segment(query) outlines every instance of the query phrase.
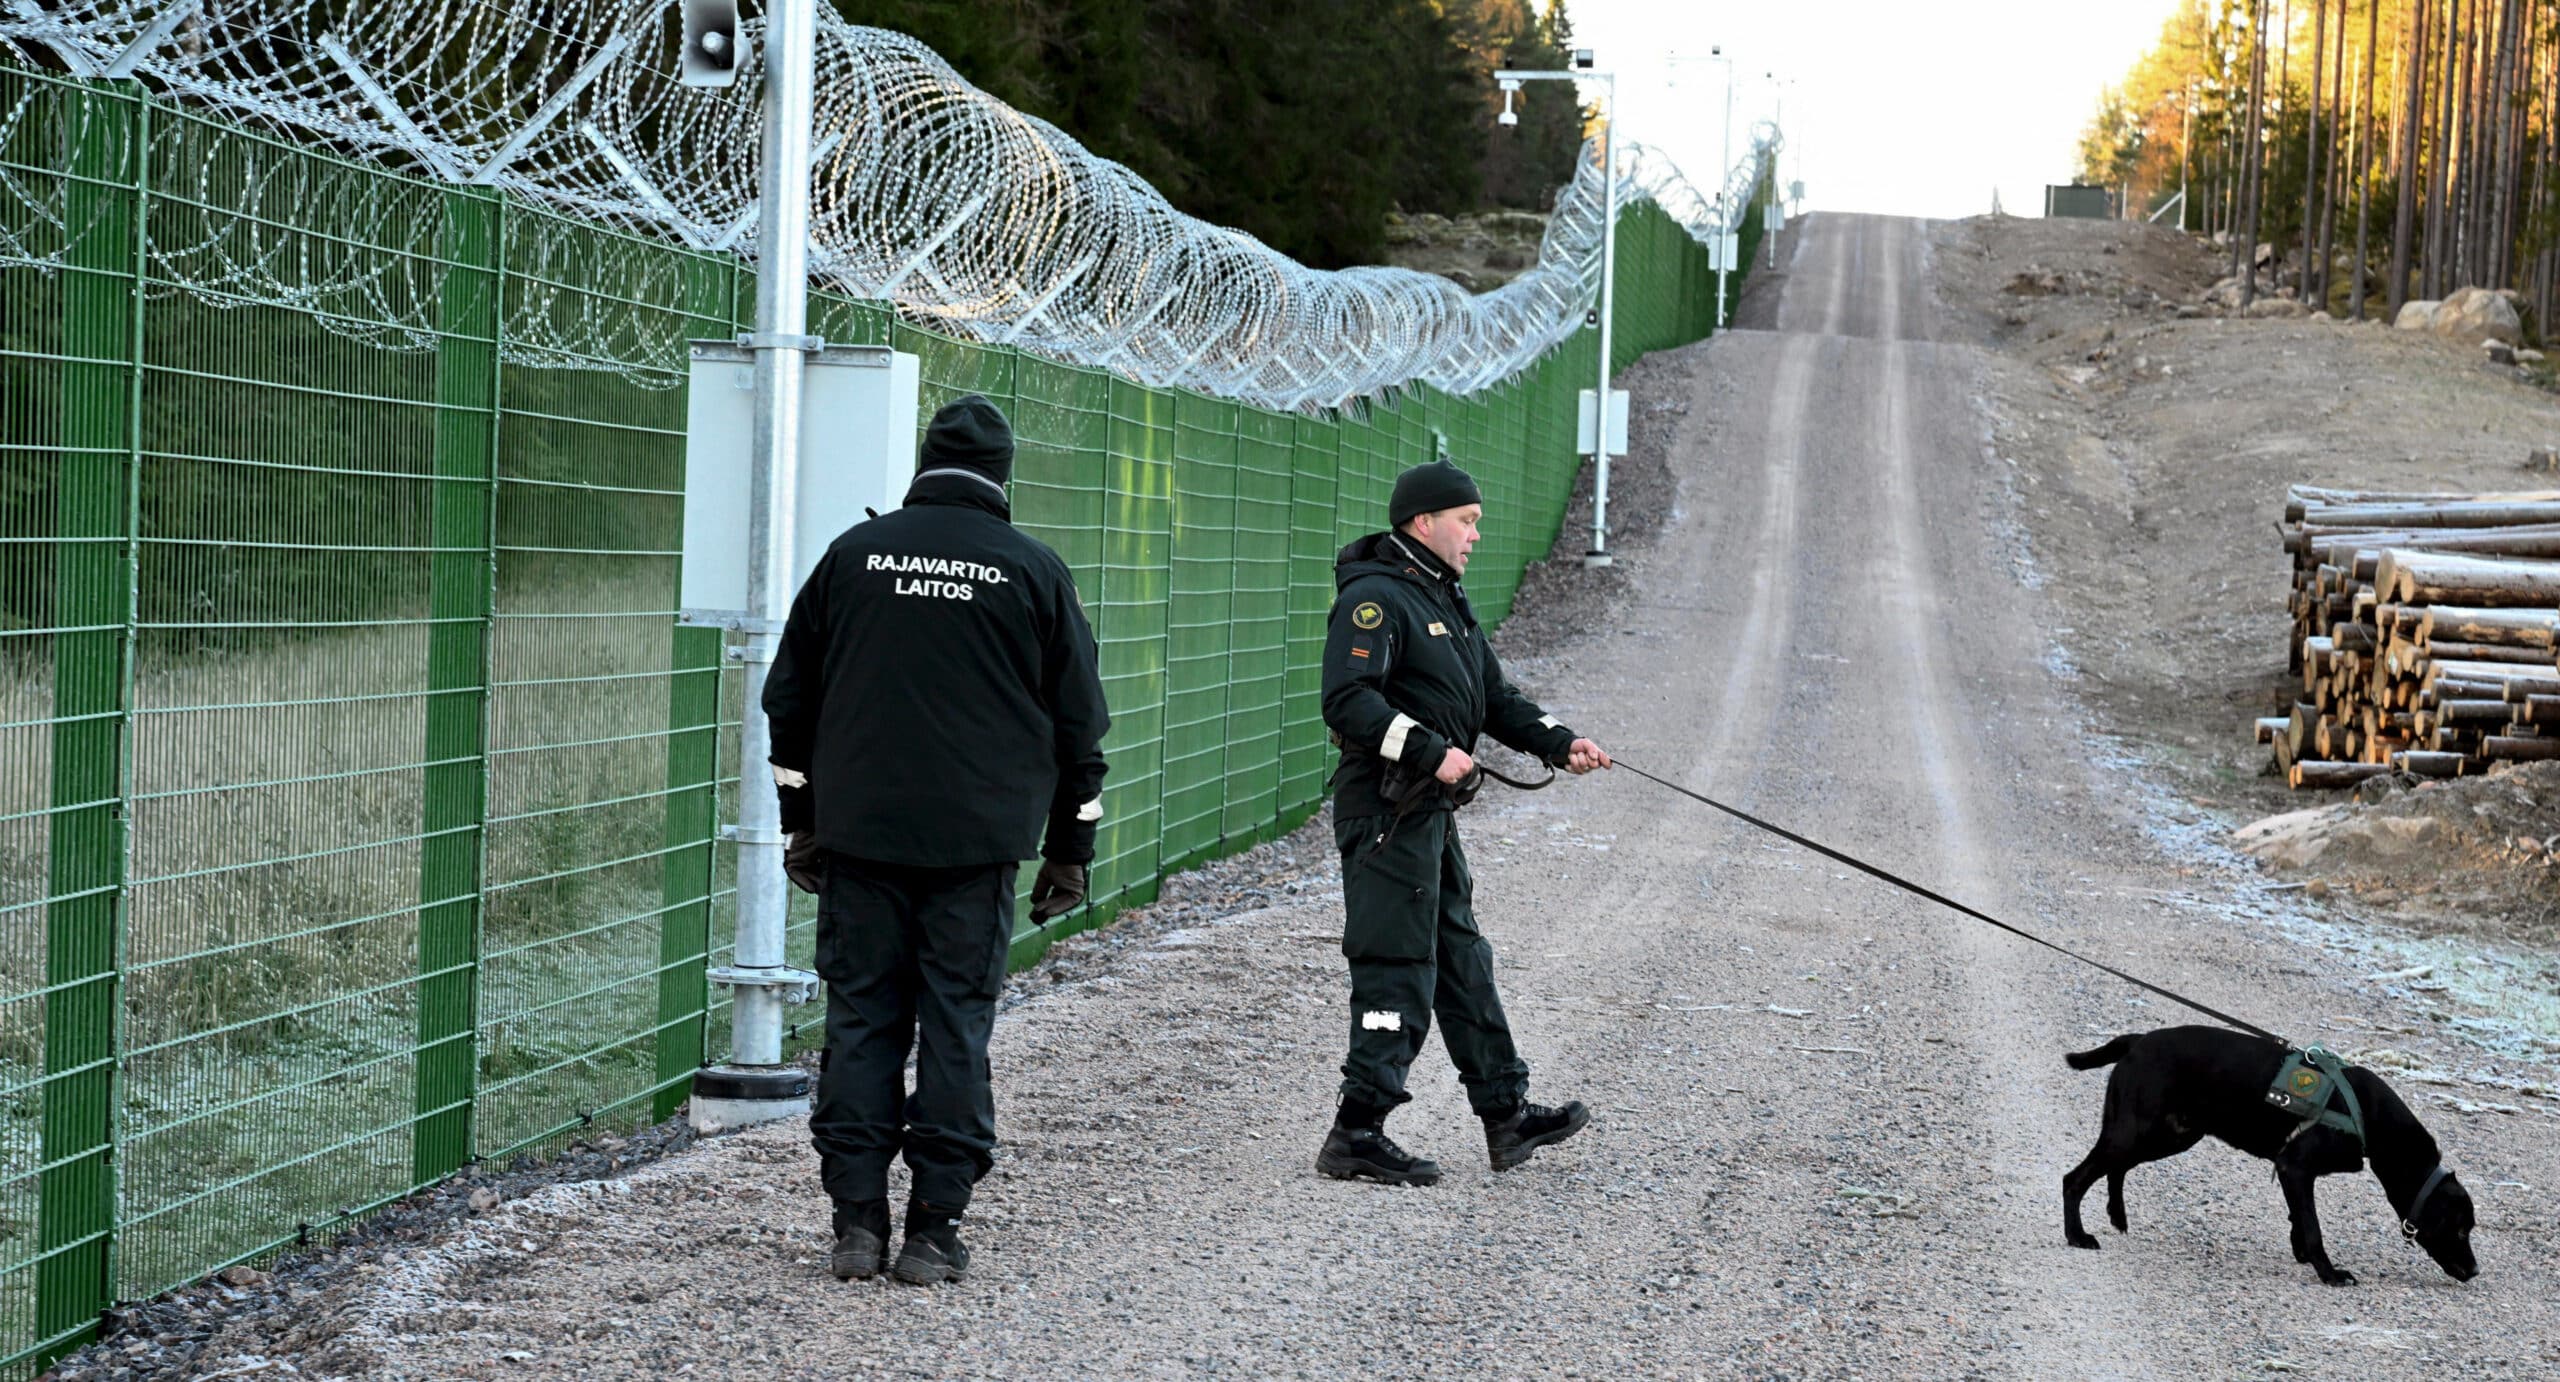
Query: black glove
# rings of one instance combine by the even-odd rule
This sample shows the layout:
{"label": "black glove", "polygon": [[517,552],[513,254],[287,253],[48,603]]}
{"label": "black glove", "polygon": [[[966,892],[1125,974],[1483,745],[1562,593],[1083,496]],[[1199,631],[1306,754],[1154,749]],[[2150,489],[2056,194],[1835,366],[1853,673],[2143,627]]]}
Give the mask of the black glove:
{"label": "black glove", "polygon": [[815,841],[814,831],[800,831],[787,834],[784,861],[786,875],[796,888],[814,895],[820,893],[824,875],[821,852]]}
{"label": "black glove", "polygon": [[1088,871],[1086,865],[1044,860],[1031,890],[1032,916],[1035,922],[1044,924],[1066,914],[1086,901],[1089,885]]}

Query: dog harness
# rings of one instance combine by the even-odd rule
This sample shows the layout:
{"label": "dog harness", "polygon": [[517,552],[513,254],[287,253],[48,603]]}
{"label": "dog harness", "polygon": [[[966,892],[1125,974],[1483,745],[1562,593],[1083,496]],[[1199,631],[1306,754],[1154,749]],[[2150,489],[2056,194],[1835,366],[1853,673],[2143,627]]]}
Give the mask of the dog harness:
{"label": "dog harness", "polygon": [[[2265,1098],[2267,1103],[2302,1120],[2292,1137],[2320,1124],[2352,1135],[2362,1147],[2365,1141],[2364,1121],[2360,1103],[2345,1076],[2341,1059],[2316,1043],[2302,1050],[2289,1052]],[[2333,1102],[2343,1102],[2343,1109],[2332,1107]]]}
{"label": "dog harness", "polygon": [[[2303,1120],[2287,1140],[2318,1124],[2354,1135],[2360,1147],[2366,1142],[2360,1102],[2344,1076],[2343,1062],[2318,1044],[2289,1054],[2266,1098],[2268,1103]],[[2399,1223],[2405,1239],[2416,1241],[2424,1206],[2451,1172],[2440,1163],[2431,1170]],[[2344,1110],[2330,1107],[2332,1099],[2344,1102]]]}

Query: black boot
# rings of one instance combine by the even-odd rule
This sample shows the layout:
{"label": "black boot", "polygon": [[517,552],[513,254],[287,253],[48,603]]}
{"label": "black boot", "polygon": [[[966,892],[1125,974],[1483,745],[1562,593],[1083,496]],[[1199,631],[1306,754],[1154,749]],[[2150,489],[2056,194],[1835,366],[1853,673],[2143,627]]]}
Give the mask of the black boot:
{"label": "black boot", "polygon": [[890,1228],[888,1202],[884,1199],[837,1204],[833,1220],[834,1243],[829,1262],[831,1272],[840,1280],[859,1280],[872,1278],[887,1268],[886,1246]]}
{"label": "black boot", "polygon": [[1436,1184],[1443,1173],[1436,1162],[1410,1155],[1382,1131],[1386,1110],[1345,1100],[1316,1160],[1317,1169],[1326,1176],[1342,1180],[1363,1179],[1385,1184],[1427,1186]]}
{"label": "black boot", "polygon": [[1579,1101],[1572,1101],[1558,1109],[1527,1102],[1506,1113],[1483,1117],[1492,1168],[1498,1172],[1512,1169],[1526,1162],[1537,1148],[1566,1140],[1584,1127],[1590,1118],[1587,1107]]}
{"label": "black boot", "polygon": [[905,1240],[891,1273],[896,1279],[907,1284],[924,1285],[963,1280],[971,1257],[955,1231],[960,1211],[937,1208],[911,1200],[907,1212]]}

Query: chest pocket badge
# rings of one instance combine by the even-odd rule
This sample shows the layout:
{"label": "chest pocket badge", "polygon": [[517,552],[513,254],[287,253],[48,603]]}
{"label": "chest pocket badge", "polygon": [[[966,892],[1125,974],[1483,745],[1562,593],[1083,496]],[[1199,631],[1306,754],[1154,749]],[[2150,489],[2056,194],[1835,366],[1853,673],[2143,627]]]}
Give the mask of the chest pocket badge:
{"label": "chest pocket badge", "polygon": [[1435,621],[1428,624],[1428,631],[1430,635],[1444,637],[1448,636],[1448,631],[1443,623]]}
{"label": "chest pocket badge", "polygon": [[1356,607],[1352,616],[1355,627],[1364,630],[1374,630],[1380,627],[1383,622],[1383,610],[1377,603],[1367,602]]}

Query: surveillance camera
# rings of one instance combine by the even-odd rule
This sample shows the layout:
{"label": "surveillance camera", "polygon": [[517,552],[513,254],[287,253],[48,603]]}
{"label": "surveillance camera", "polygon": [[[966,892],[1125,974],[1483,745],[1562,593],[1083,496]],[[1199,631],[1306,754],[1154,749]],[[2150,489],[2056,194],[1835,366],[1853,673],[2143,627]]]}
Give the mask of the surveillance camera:
{"label": "surveillance camera", "polygon": [[1514,93],[1520,90],[1521,84],[1517,78],[1501,78],[1498,83],[1499,89],[1506,94]]}
{"label": "surveillance camera", "polygon": [[1710,57],[1718,57],[1722,56],[1721,45],[1712,45],[1710,51]]}
{"label": "surveillance camera", "polygon": [[1592,69],[1595,64],[1594,50],[1588,49],[1574,49],[1573,54],[1573,66],[1578,69]]}
{"label": "surveillance camera", "polygon": [[1506,127],[1516,127],[1520,123],[1517,114],[1510,109],[1506,109],[1498,115],[1497,120],[1498,125]]}

